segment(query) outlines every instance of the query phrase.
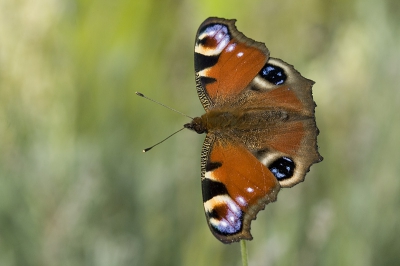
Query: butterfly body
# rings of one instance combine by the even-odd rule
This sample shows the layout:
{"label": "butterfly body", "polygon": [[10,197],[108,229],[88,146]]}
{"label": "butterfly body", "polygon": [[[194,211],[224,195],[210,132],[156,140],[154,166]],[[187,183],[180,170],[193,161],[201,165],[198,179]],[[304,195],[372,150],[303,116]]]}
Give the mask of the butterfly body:
{"label": "butterfly body", "polygon": [[270,126],[275,125],[281,121],[284,121],[288,119],[288,115],[285,111],[270,109],[271,110],[253,109],[246,110],[234,109],[220,109],[214,110],[214,108],[199,118],[195,118],[192,122],[194,125],[186,127],[191,128],[200,128],[199,132],[195,130],[198,134],[211,132],[223,134],[228,132],[232,134],[239,134],[243,131],[249,130],[266,129]]}
{"label": "butterfly body", "polygon": [[266,204],[275,201],[281,187],[290,187],[302,181],[312,164],[323,160],[318,152],[316,139],[318,134],[314,114],[315,104],[312,98],[312,86],[314,82],[301,76],[292,66],[279,59],[269,57],[269,52],[264,44],[248,38],[235,28],[235,21],[218,18],[209,18],[202,23],[196,35],[195,54],[196,86],[199,98],[206,112],[201,117],[197,117],[183,126],[200,134],[206,133],[201,156],[201,169],[203,200],[206,216],[211,232],[222,242],[229,243],[243,239],[252,239],[250,232],[250,224],[260,210],[264,209]]}

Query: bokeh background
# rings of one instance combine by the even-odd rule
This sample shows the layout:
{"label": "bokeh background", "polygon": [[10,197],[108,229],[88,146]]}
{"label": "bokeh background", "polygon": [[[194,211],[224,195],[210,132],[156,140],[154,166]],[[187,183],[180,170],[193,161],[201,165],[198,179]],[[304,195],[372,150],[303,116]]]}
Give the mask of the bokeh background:
{"label": "bokeh background", "polygon": [[249,37],[266,43],[272,55],[293,64],[304,76],[316,81],[314,89],[317,123],[321,133],[318,139],[323,162],[313,166],[304,183],[281,191],[277,202],[267,206],[252,224],[253,241],[248,242],[249,265],[400,265],[400,77],[400,0],[354,0],[204,1],[176,0],[156,1],[0,0],[0,265],[241,265],[239,244],[223,245],[209,233],[203,211],[200,183],[200,151],[204,137],[185,130],[145,155],[141,151],[181,127],[188,119],[136,96],[138,91],[192,116],[202,115],[203,111],[195,91],[193,49],[195,34],[200,23],[209,16],[236,18],[238,28]]}

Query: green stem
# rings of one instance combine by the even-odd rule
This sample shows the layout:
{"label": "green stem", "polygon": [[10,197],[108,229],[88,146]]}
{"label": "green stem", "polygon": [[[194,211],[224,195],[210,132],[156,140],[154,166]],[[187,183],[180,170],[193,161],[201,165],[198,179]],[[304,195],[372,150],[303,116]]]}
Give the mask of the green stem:
{"label": "green stem", "polygon": [[243,240],[240,240],[241,251],[242,261],[242,265],[244,266],[248,266],[248,261],[247,250],[246,241],[242,239]]}

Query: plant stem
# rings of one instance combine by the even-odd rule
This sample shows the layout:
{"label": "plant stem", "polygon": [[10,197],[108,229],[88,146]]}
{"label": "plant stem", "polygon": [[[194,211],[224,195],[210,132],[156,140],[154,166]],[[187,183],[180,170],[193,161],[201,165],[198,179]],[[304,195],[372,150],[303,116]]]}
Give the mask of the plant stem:
{"label": "plant stem", "polygon": [[240,240],[241,251],[242,261],[242,265],[244,266],[248,266],[248,262],[247,251],[246,241],[242,239],[243,240]]}

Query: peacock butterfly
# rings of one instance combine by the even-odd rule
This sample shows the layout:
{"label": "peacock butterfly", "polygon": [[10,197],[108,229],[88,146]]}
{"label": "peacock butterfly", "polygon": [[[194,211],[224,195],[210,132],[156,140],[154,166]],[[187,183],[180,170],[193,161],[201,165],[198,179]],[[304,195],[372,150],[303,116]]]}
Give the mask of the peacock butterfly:
{"label": "peacock butterfly", "polygon": [[318,151],[317,138],[319,131],[316,125],[314,112],[315,106],[312,96],[312,86],[314,82],[304,77],[290,65],[279,59],[269,57],[269,51],[265,44],[252,40],[236,29],[234,20],[211,17],[205,20],[200,26],[196,35],[194,63],[197,94],[206,112],[202,117],[197,117],[183,127],[206,135],[201,154],[201,177],[204,208],[208,224],[215,237],[224,243],[229,243],[243,239],[251,240],[250,226],[259,211],[265,208],[265,205],[276,200],[281,187],[291,187],[303,181],[312,164],[323,160]]}

